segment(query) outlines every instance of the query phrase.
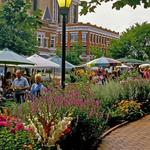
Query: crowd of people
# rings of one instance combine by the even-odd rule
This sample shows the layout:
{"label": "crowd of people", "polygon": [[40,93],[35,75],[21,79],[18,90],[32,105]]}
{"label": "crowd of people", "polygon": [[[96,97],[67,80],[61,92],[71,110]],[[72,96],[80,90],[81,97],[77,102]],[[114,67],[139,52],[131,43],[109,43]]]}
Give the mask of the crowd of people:
{"label": "crowd of people", "polygon": [[[101,67],[94,67],[89,69],[91,70],[87,70],[82,68],[78,68],[75,72],[75,77],[76,75],[80,77],[81,77],[85,75],[88,76],[89,80],[93,83],[100,84],[104,85],[105,84],[111,80],[115,80],[119,78],[121,75],[125,73],[130,76],[129,74],[135,73],[136,71],[137,75],[137,78],[141,73],[141,77],[145,79],[150,80],[150,68],[142,68],[142,69],[137,66],[132,66],[124,68],[116,67],[105,68]],[[71,77],[74,79],[72,76]],[[75,80],[74,81],[75,83]]]}
{"label": "crowd of people", "polygon": [[38,97],[42,95],[41,94],[44,88],[45,88],[43,84],[42,83],[42,78],[39,72],[33,73],[31,77],[27,71],[25,75],[21,70],[17,70],[14,74],[10,72],[7,72],[5,76],[1,78],[1,95],[2,95],[6,98],[15,98],[16,102],[18,103],[25,102],[25,99],[27,95],[30,100],[33,100],[34,97]]}
{"label": "crowd of people", "polygon": [[139,71],[141,75],[144,79],[150,80],[150,68],[142,68],[140,69],[139,70]]}
{"label": "crowd of people", "polygon": [[[20,70],[18,70],[14,73],[8,72],[4,75],[6,76],[1,76],[0,85],[0,93],[2,98],[2,96],[8,99],[15,99],[17,103],[25,102],[25,99],[28,99],[32,101],[34,98],[35,97],[40,97],[45,88],[42,81],[42,77],[39,71],[34,72],[33,71],[31,76],[27,70],[26,73],[25,73]],[[114,80],[118,78],[122,73],[120,68],[112,67],[112,69],[104,68],[101,67],[94,70],[90,70],[89,75],[89,80],[93,83],[104,85],[105,84],[110,80]],[[147,80],[150,80],[150,68],[129,68],[125,71],[131,72],[135,69],[139,69],[138,70],[141,75],[141,77]],[[70,74],[71,82],[76,82],[76,76],[81,76],[86,72],[80,69],[80,70],[81,71],[77,70],[72,71],[75,73],[74,75]]]}

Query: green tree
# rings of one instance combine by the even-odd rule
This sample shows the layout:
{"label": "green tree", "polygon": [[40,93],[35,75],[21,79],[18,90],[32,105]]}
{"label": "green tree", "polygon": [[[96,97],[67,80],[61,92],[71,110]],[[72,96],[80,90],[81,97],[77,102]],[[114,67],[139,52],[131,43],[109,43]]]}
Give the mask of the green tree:
{"label": "green tree", "polygon": [[144,8],[149,8],[150,6],[150,0],[92,0],[86,1],[88,0],[82,0],[80,4],[82,7],[81,12],[79,12],[83,15],[85,15],[89,12],[94,12],[96,7],[102,4],[102,2],[106,2],[113,1],[113,5],[112,7],[118,10],[121,8],[122,8],[127,5],[131,6],[134,9],[139,5],[143,4],[144,6]]}
{"label": "green tree", "polygon": [[134,58],[142,60],[150,59],[150,46],[146,44],[148,43],[147,39],[150,39],[150,23],[146,23],[146,22],[142,24],[141,25],[137,24],[134,26],[133,26],[125,32],[120,36],[120,39],[116,39],[111,42],[109,49],[110,52],[112,57],[117,58],[127,57]]}
{"label": "green tree", "polygon": [[78,54],[74,51],[67,51],[66,56],[66,60],[71,63],[75,65],[77,65],[81,64],[81,61]]}
{"label": "green tree", "polygon": [[68,50],[67,49],[66,56],[66,60],[75,65],[77,65],[81,64],[81,61],[79,57],[80,55],[86,53],[86,51],[84,47],[83,48],[82,44],[76,43],[74,43],[72,47]]}
{"label": "green tree", "polygon": [[92,46],[90,48],[90,55],[93,55],[95,57],[93,58],[98,58],[102,56],[103,56],[103,52],[102,49]]}
{"label": "green tree", "polygon": [[[66,60],[71,63],[75,65],[77,65],[81,64],[81,61],[79,57],[80,55],[85,53],[86,51],[84,47],[80,44],[78,43],[74,43],[72,47],[70,49],[66,50]],[[56,54],[61,57],[61,49],[58,48],[56,51]]]}
{"label": "green tree", "polygon": [[56,48],[56,56],[57,54],[60,58],[62,54],[62,53],[60,48]]}
{"label": "green tree", "polygon": [[8,0],[1,6],[0,13],[0,49],[6,48],[6,47],[14,51],[19,54],[29,55],[34,53],[38,50],[37,49],[35,46],[37,45],[36,34],[36,30],[39,26],[41,24],[40,19],[40,12],[38,9],[37,11],[30,14],[31,6],[31,4],[29,0]]}

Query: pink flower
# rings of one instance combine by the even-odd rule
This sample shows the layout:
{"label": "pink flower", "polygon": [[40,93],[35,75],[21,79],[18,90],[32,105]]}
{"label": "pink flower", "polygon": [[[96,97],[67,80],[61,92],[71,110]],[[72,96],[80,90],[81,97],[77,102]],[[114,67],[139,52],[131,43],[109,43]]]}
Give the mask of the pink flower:
{"label": "pink flower", "polygon": [[98,100],[95,101],[97,107],[98,106],[100,105],[100,101]]}
{"label": "pink flower", "polygon": [[19,130],[24,130],[24,125],[21,123],[17,123],[15,127],[16,130],[21,131]]}
{"label": "pink flower", "polygon": [[10,125],[5,121],[0,121],[0,126],[7,127]]}
{"label": "pink flower", "polygon": [[33,130],[30,126],[29,128],[25,128],[24,130],[30,132],[34,131]]}

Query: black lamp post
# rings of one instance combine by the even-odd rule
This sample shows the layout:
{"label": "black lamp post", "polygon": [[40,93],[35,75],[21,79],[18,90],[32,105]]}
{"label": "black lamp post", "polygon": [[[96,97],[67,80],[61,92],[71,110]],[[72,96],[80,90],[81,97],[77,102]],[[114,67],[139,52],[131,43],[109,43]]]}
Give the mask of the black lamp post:
{"label": "black lamp post", "polygon": [[63,18],[62,27],[62,59],[61,74],[61,88],[64,89],[65,87],[65,54],[66,46],[65,48],[66,44],[66,17],[68,14],[68,13],[72,0],[57,0],[59,8],[59,11]]}

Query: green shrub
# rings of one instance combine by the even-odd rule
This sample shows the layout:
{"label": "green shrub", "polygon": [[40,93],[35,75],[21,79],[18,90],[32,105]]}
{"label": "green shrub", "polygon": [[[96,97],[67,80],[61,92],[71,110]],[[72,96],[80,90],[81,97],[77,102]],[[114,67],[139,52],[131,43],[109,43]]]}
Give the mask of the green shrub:
{"label": "green shrub", "polygon": [[33,143],[32,139],[29,138],[32,130],[31,128],[25,126],[21,121],[14,117],[5,115],[0,115],[0,147],[1,149],[12,150],[16,150],[23,149],[24,146],[29,147],[27,146],[34,147],[34,143]]}
{"label": "green shrub", "polygon": [[122,99],[135,99],[142,104],[142,109],[146,112],[150,112],[150,81],[146,80],[142,80],[136,79],[134,80],[128,80],[124,82],[121,83],[123,87],[124,91],[123,89],[122,95]]}
{"label": "green shrub", "polygon": [[29,133],[25,131],[19,131],[14,134],[10,132],[7,128],[0,128],[0,148],[7,150],[11,150],[24,149],[22,148],[26,145],[30,145],[31,143],[31,142],[28,137],[29,137]]}
{"label": "green shrub", "polygon": [[121,100],[121,95],[123,91],[123,88],[119,82],[111,81],[110,82],[103,86],[98,85],[94,85],[93,84],[92,89],[96,96],[96,99],[100,100],[101,104],[103,109],[111,108],[113,104],[118,102],[119,100],[120,98]]}
{"label": "green shrub", "polygon": [[138,70],[131,70],[133,71],[128,72],[130,71],[126,71],[121,74],[118,79],[120,81],[130,79],[139,77],[139,73]]}

